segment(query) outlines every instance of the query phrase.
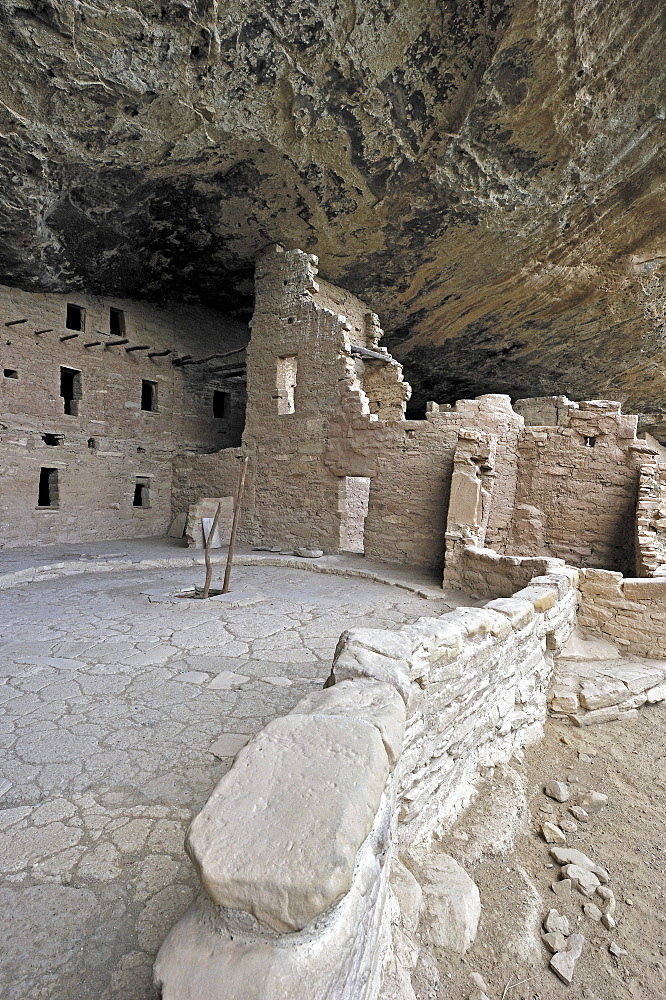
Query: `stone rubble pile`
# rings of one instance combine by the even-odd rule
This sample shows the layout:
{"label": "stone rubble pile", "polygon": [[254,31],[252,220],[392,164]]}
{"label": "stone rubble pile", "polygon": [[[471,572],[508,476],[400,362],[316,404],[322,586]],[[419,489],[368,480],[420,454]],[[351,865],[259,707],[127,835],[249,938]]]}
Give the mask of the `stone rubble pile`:
{"label": "stone rubble pile", "polygon": [[550,714],[557,717],[568,717],[574,725],[583,726],[632,718],[640,707],[657,703],[666,700],[666,661],[633,657],[623,657],[611,643],[600,640],[579,640],[570,643],[555,660],[553,685],[550,690],[548,700]]}
{"label": "stone rubble pile", "polygon": [[[578,787],[578,778],[570,773],[567,782],[551,779],[544,782],[544,796],[559,804],[560,812],[546,799],[539,810],[552,818],[540,823],[541,836],[550,847],[549,853],[554,863],[559,866],[559,876],[550,886],[561,907],[567,907],[573,916],[580,902],[580,910],[575,919],[579,922],[584,918],[600,924],[610,933],[617,928],[616,912],[617,904],[615,893],[609,884],[611,877],[608,871],[579,849],[564,846],[568,835],[577,833],[579,823],[586,823],[607,804],[607,796],[595,790]],[[552,954],[549,964],[554,973],[567,985],[571,985],[575,976],[576,963],[583,953],[586,937],[580,933],[571,933],[571,918],[551,906],[543,921],[542,942]],[[609,942],[609,952],[615,956],[628,954],[614,939]],[[579,753],[579,760],[592,760],[593,752]],[[565,809],[577,822],[566,817]]]}

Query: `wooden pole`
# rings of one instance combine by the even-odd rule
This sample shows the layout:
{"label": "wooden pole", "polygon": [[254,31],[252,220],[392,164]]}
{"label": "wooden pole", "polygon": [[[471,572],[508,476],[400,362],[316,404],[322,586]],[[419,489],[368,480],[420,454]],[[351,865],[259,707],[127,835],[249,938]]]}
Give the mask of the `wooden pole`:
{"label": "wooden pole", "polygon": [[236,498],[230,539],[222,593],[225,594],[229,592],[229,583],[237,530],[240,516],[240,511],[249,456],[242,456],[241,463],[240,476]]}
{"label": "wooden pole", "polygon": [[202,599],[208,598],[210,586],[212,578],[212,565],[210,553],[213,537],[217,528],[221,512],[222,505],[221,500],[218,504],[211,528],[205,545],[204,556],[206,568],[206,574],[204,587],[201,595]]}

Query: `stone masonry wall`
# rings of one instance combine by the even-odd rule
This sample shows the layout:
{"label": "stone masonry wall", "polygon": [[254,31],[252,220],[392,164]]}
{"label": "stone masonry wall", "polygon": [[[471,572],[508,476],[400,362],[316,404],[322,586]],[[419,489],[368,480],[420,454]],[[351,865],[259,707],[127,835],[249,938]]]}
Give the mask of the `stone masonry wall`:
{"label": "stone masonry wall", "polygon": [[[181,513],[187,513],[189,507],[203,497],[222,497],[235,496],[238,484],[240,448],[228,448],[221,451],[207,454],[185,453],[178,454],[174,457],[172,471],[172,518]],[[252,489],[252,484],[248,477],[245,484],[244,495],[246,503]]]}
{"label": "stone masonry wall", "polygon": [[666,579],[657,577],[652,579],[624,578],[620,573],[594,569],[582,569],[580,573],[580,609],[578,623],[610,640],[627,652],[635,655],[666,659]]}
{"label": "stone masonry wall", "polygon": [[[212,451],[240,443],[244,414],[244,387],[209,372],[206,365],[173,366],[172,360],[190,355],[193,360],[245,346],[249,334],[245,325],[198,307],[176,306],[165,308],[120,299],[102,299],[77,293],[70,295],[36,294],[0,286],[0,316],[5,333],[1,344],[0,489],[0,535],[4,546],[163,534],[171,518],[171,465],[174,454],[183,449]],[[79,372],[75,413],[66,414],[60,391],[60,366]],[[37,505],[41,468],[57,470],[57,506]],[[76,331],[65,327],[68,302],[85,310],[84,330]],[[156,384],[156,410],[141,409],[143,379]],[[225,417],[213,416],[213,390],[229,393]],[[110,307],[120,311],[124,334],[110,334]],[[144,482],[148,506],[133,506],[137,478]]]}
{"label": "stone masonry wall", "polygon": [[[255,311],[248,354],[248,414],[243,441],[251,457],[256,489],[241,532],[245,540],[257,544],[320,547],[331,553],[345,547],[344,506],[340,501],[342,480],[348,476],[371,479],[363,545],[367,557],[441,570],[444,559],[444,539],[454,453],[461,424],[493,430],[501,460],[497,463],[493,510],[489,510],[488,533],[502,545],[507,541],[516,485],[516,442],[524,420],[512,411],[509,396],[486,396],[442,408],[430,403],[425,421],[403,419],[410,388],[402,379],[402,369],[380,347],[381,330],[377,318],[356,297],[317,278],[316,260],[306,254],[277,247],[267,250],[257,262]],[[354,354],[354,347],[377,352],[378,358]],[[293,390],[282,383],[288,363]]]}
{"label": "stone masonry wall", "polygon": [[513,537],[509,551],[522,555],[550,555],[562,558],[571,563],[634,573],[634,522],[640,466],[652,452],[647,442],[636,438],[637,417],[622,415],[619,402],[590,401],[565,405],[554,407],[558,425],[526,426],[518,446],[519,459]]}
{"label": "stone masonry wall", "polygon": [[639,577],[650,577],[666,575],[666,466],[655,461],[643,463],[640,469],[639,492],[636,513],[636,572]]}
{"label": "stone masonry wall", "polygon": [[472,794],[479,768],[508,760],[517,749],[538,736],[544,716],[553,656],[571,633],[576,610],[576,571],[566,568],[506,599],[498,599],[481,608],[468,608],[393,631],[361,629],[342,633],[333,665],[334,686],[304,698],[287,717],[275,720],[242,750],[188,830],[187,848],[203,883],[201,895],[167,937],[155,962],[155,981],[167,1000],[374,1000],[379,989],[382,961],[389,947],[388,879],[398,853],[447,826]]}

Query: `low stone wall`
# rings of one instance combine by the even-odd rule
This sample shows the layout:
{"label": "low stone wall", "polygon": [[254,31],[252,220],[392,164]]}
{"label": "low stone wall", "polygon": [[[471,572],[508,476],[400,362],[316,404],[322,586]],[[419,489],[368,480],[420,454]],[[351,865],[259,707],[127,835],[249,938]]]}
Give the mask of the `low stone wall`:
{"label": "low stone wall", "polygon": [[579,570],[579,582],[581,601],[578,623],[582,626],[595,631],[631,654],[666,659],[666,578],[625,578],[618,572],[593,569]]}
{"label": "low stone wall", "polygon": [[554,573],[507,598],[493,600],[483,608],[465,608],[394,631],[361,629],[345,632],[338,643],[329,688],[304,698],[287,717],[274,720],[243,749],[189,829],[186,847],[201,877],[203,892],[163,943],[155,965],[155,981],[166,1000],[353,1000],[372,1000],[377,994],[389,941],[388,880],[393,856],[448,824],[473,793],[479,768],[508,760],[517,749],[539,735],[546,708],[546,692],[552,669],[552,655],[570,634],[575,619],[577,572],[560,566]]}
{"label": "low stone wall", "polygon": [[486,597],[494,595],[505,597],[513,595],[519,588],[527,586],[533,577],[560,571],[565,565],[564,560],[552,557],[503,555],[490,548],[480,547],[453,534],[447,534],[447,558],[444,577],[445,585],[460,589],[474,597]]}

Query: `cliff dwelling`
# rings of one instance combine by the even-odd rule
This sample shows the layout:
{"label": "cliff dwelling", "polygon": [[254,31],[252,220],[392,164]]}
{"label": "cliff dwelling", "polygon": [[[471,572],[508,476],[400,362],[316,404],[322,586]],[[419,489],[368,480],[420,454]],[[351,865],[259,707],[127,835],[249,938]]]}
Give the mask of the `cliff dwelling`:
{"label": "cliff dwelling", "polygon": [[664,713],[666,709],[666,466],[664,234],[665,23],[655,5],[552,0],[266,4],[193,0],[96,3],[0,3],[0,232],[0,875],[0,1000],[658,1000],[666,994]]}

